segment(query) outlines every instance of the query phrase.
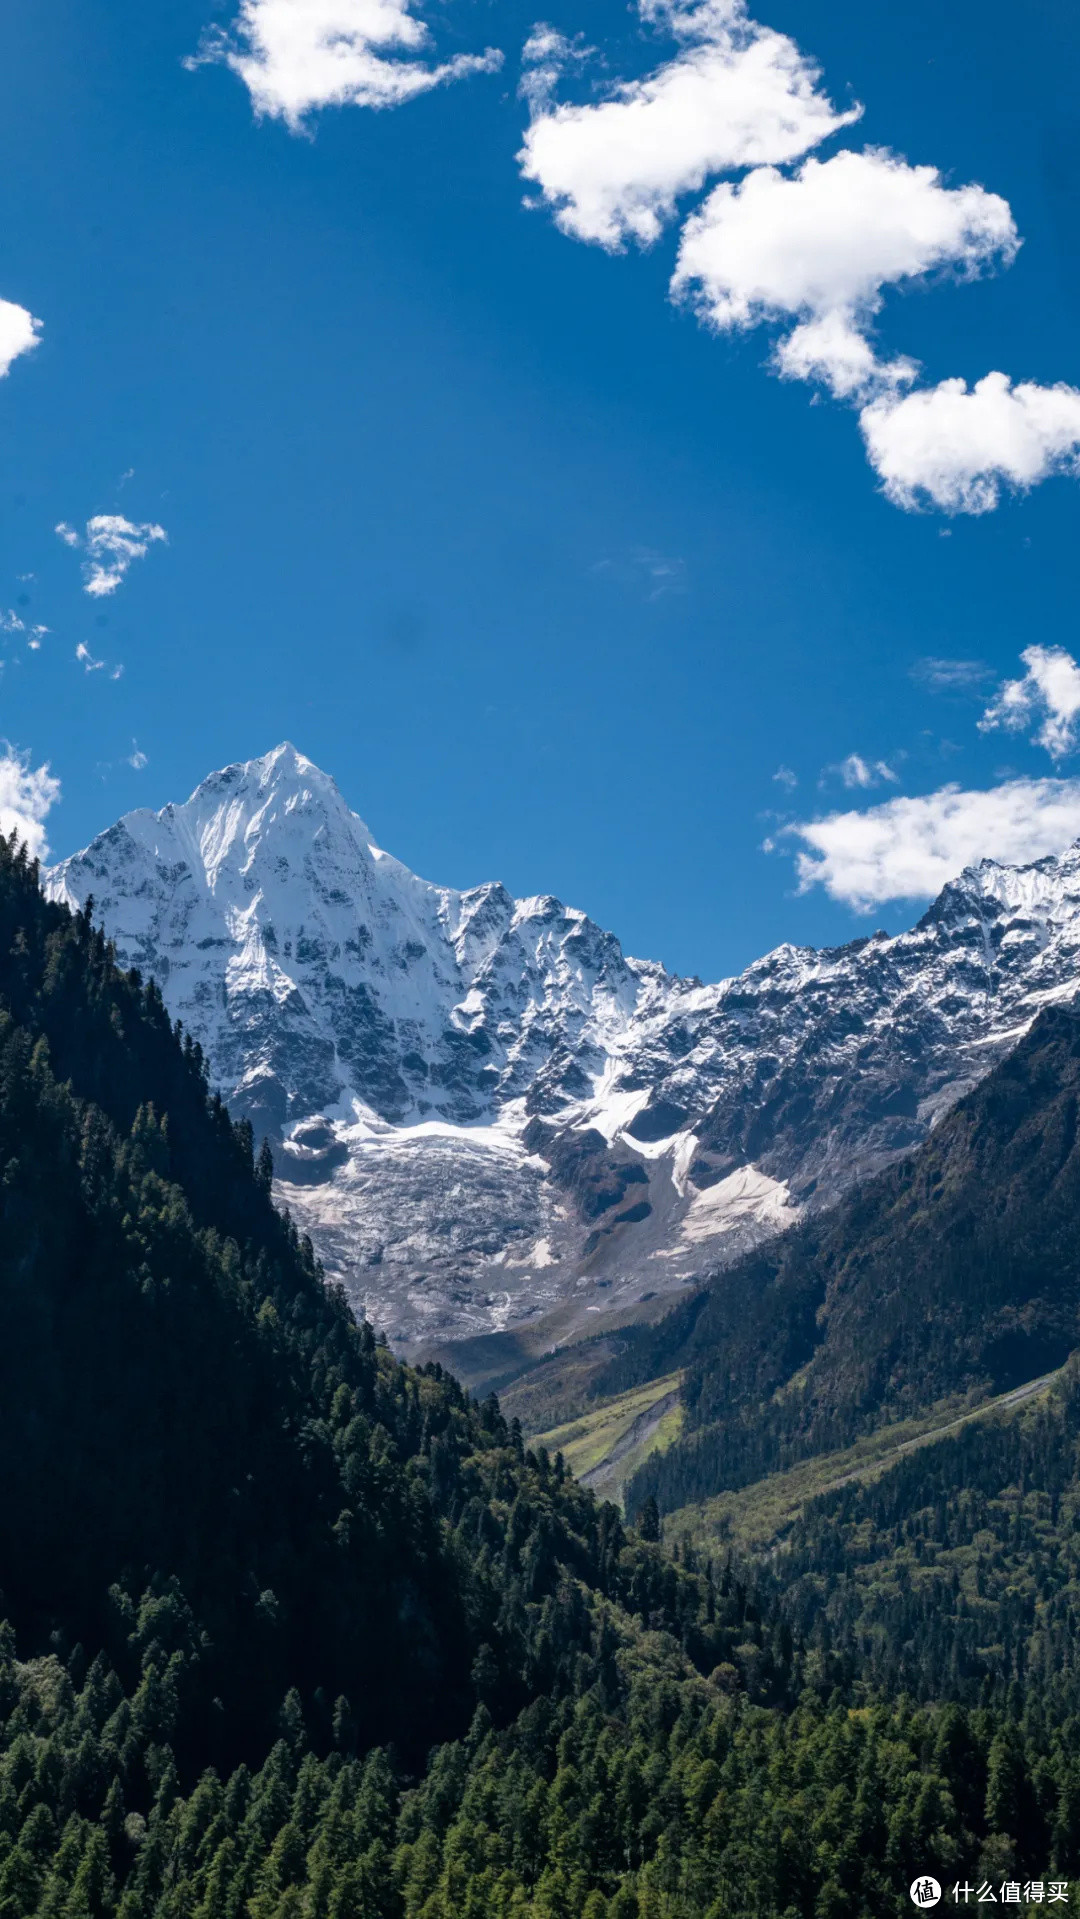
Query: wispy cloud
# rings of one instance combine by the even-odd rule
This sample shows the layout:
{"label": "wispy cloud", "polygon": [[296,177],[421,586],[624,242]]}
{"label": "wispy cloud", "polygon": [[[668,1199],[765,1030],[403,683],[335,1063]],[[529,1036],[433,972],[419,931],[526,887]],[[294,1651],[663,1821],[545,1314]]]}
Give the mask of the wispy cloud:
{"label": "wispy cloud", "polygon": [[847,789],[870,789],[883,783],[899,783],[898,773],[882,759],[869,762],[857,753],[852,752],[843,761],[823,768],[822,785],[831,776],[839,779]]}
{"label": "wispy cloud", "polygon": [[89,674],[106,671],[110,680],[117,681],[123,676],[124,669],[122,664],[112,664],[94,656],[86,642],[79,642],[75,649],[75,658],[83,667],[85,672]]}
{"label": "wispy cloud", "polygon": [[598,575],[606,575],[623,585],[643,588],[647,599],[653,602],[671,593],[686,592],[688,584],[686,563],[681,557],[664,554],[654,549],[638,547],[619,560],[604,559],[596,563],[591,570]]}
{"label": "wispy cloud", "polygon": [[795,861],[801,893],[820,885],[832,899],[863,912],[886,901],[930,897],[965,867],[987,858],[1020,865],[1060,851],[1080,836],[1080,780],[1012,779],[987,791],[965,791],[953,783],[923,797],[897,797],[865,811],[835,812],[821,819],[796,823],[782,829],[778,837],[801,842]]}
{"label": "wispy cloud", "polygon": [[5,742],[0,744],[0,834],[8,838],[14,831],[34,858],[44,858],[48,851],[44,822],[51,809],[61,797],[60,781],[51,773],[48,763],[33,768],[29,754]]}
{"label": "wispy cloud", "polygon": [[149,762],[148,755],[138,747],[137,741],[132,739],[132,752],[127,758],[126,763],[133,771],[143,771]]}
{"label": "wispy cloud", "polygon": [[59,522],[54,530],[66,546],[84,551],[83,571],[84,591],[93,597],[108,597],[118,589],[133,563],[146,555],[152,545],[167,542],[167,535],[163,527],[155,523],[134,523],[117,514],[98,514],[89,519],[82,536],[66,522]]}
{"label": "wispy cloud", "polygon": [[671,0],[639,0],[642,19],[678,42],[680,51],[643,78],[613,86],[599,102],[554,105],[551,98],[569,43],[548,31],[535,30],[530,44],[542,83],[535,88],[534,115],[518,157],[522,173],[553,210],[558,226],[574,237],[616,250],[629,240],[651,245],[674,214],[679,197],[701,188],[709,178],[736,168],[794,160],[860,115],[859,107],[840,113],[818,88],[819,72],[789,37],[751,21],[739,0],[707,0],[689,8]]}
{"label": "wispy cloud", "polygon": [[979,722],[980,730],[1026,731],[1040,721],[1032,737],[1056,760],[1074,751],[1077,745],[1076,729],[1080,708],[1080,666],[1064,648],[1035,646],[1025,649],[1020,656],[1027,670],[1022,678],[1004,682]]}
{"label": "wispy cloud", "polygon": [[969,659],[957,659],[927,656],[915,663],[911,669],[911,677],[926,684],[939,691],[966,693],[977,692],[989,678],[991,670],[984,661]]}
{"label": "wispy cloud", "polygon": [[35,651],[40,650],[42,640],[50,630],[46,625],[39,623],[30,624],[14,609],[0,610],[0,634],[22,637],[28,650]]}
{"label": "wispy cloud", "polygon": [[480,54],[460,54],[438,65],[424,62],[432,43],[427,23],[410,11],[409,0],[244,0],[230,29],[209,29],[198,54],[185,63],[191,68],[216,61],[226,65],[246,84],[257,115],[282,119],[294,132],[302,130],[307,115],[328,106],[395,107],[433,88],[471,74],[495,72],[502,63],[502,53],[490,47]]}
{"label": "wispy cloud", "polygon": [[538,115],[550,104],[559,81],[568,70],[584,64],[596,55],[596,49],[588,45],[581,34],[572,40],[548,24],[541,22],[534,27],[522,50],[521,60],[522,72],[517,94],[526,100],[534,116]]}
{"label": "wispy cloud", "polygon": [[0,299],[0,377],[5,376],[16,359],[38,345],[43,324],[31,315],[28,310],[17,304]]}
{"label": "wispy cloud", "polygon": [[792,769],[782,763],[771,776],[773,781],[788,791],[794,790],[798,785],[798,777]]}

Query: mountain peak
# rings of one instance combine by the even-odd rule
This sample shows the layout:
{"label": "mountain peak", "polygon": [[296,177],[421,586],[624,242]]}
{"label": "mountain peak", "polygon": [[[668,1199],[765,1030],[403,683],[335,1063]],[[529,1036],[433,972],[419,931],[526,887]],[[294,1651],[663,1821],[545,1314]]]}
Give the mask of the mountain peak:
{"label": "mountain peak", "polygon": [[228,793],[310,792],[313,797],[332,801],[354,818],[333,778],[286,740],[263,755],[245,761],[235,762],[208,775],[192,792],[188,805],[203,796],[217,797]]}
{"label": "mountain peak", "polygon": [[626,958],[616,937],[548,893],[517,901],[496,883],[461,891],[428,883],[378,848],[333,781],[290,742],[209,776],[183,805],[131,814],[45,878],[49,892],[80,907],[90,892],[122,963],[156,975],[169,1009],[202,1044],[221,1094],[274,1141],[284,1197],[359,1305],[397,1336],[498,1329],[547,1307],[595,1330],[585,1313],[626,1310],[679,1286],[919,1143],[944,1112],[1010,1049],[1044,1003],[1074,996],[1080,979],[1080,850],[1020,869],[988,861],[957,876],[914,930],[822,951],[785,944],[728,981],[708,986]]}

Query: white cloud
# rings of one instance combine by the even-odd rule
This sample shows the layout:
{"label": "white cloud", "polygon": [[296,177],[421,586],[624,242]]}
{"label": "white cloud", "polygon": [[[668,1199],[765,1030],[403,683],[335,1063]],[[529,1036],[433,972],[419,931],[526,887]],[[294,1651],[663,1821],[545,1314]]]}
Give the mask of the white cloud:
{"label": "white cloud", "polygon": [[212,31],[191,66],[220,60],[247,85],[257,115],[281,118],[294,131],[300,131],[306,115],[326,106],[395,107],[441,84],[474,73],[496,71],[503,55],[491,47],[480,55],[459,55],[437,66],[423,63],[432,38],[425,23],[409,11],[409,0],[243,0],[231,31]]}
{"label": "white cloud", "polygon": [[858,117],[860,107],[840,114],[818,89],[819,72],[790,38],[750,20],[740,0],[709,0],[690,8],[640,0],[641,17],[664,28],[682,42],[681,52],[643,78],[616,86],[605,99],[586,105],[549,105],[560,63],[565,65],[566,43],[548,29],[533,35],[537,111],[518,157],[524,178],[538,186],[563,232],[614,250],[631,239],[649,246],[672,216],[679,196],[701,187],[709,177],[733,169],[794,160]]}
{"label": "white cloud", "polygon": [[881,759],[869,764],[860,754],[850,753],[843,762],[825,769],[825,775],[834,774],[838,776],[847,789],[869,789],[884,782],[898,783],[899,775]]}
{"label": "white cloud", "polygon": [[911,511],[927,504],[949,513],[982,513],[996,508],[1006,487],[1024,491],[1057,472],[1080,472],[1080,391],[1063,384],[1042,386],[991,371],[970,390],[962,378],[918,388],[919,366],[909,356],[879,354],[871,335],[887,289],[924,281],[930,275],[969,279],[990,266],[1011,264],[1020,242],[1008,203],[979,185],[948,187],[932,165],[913,166],[885,150],[843,150],[824,163],[808,158],[794,176],[781,172],[862,111],[838,112],[820,87],[820,72],[790,38],[750,20],[742,0],[637,0],[642,20],[670,31],[681,47],[666,63],[586,104],[552,103],[557,80],[585,51],[550,26],[538,26],[526,46],[522,90],[534,110],[518,162],[565,233],[613,249],[654,242],[683,194],[700,190],[712,175],[752,168],[740,184],[721,183],[685,223],[671,290],[717,330],[747,329],[765,322],[782,328],[772,364],[783,377],[824,384],[835,398],[858,404],[865,447],[888,500]]}
{"label": "white cloud", "polygon": [[38,343],[43,323],[36,319],[24,308],[14,303],[0,299],[0,377],[6,375],[15,359],[34,348]]}
{"label": "white cloud", "polygon": [[951,379],[900,398],[883,394],[866,406],[859,417],[871,463],[883,481],[887,497],[908,509],[927,502],[948,511],[979,514],[997,507],[1003,484],[1024,491],[1058,471],[1076,471],[1080,462],[1080,391],[1063,384],[1045,387],[1030,383],[1012,384],[1006,374],[991,371],[970,390],[963,379]]}
{"label": "white cloud", "polygon": [[134,561],[145,556],[151,545],[168,541],[165,530],[155,523],[134,523],[117,514],[99,514],[87,521],[85,536],[81,538],[66,522],[57,523],[55,531],[65,544],[73,548],[83,547],[86,555],[83,565],[84,591],[94,597],[109,596],[117,590]]}
{"label": "white cloud", "polygon": [[44,624],[33,624],[28,627],[26,622],[14,609],[0,610],[0,634],[26,635],[26,645],[29,650],[36,651],[40,649],[42,638],[47,635],[50,629]]}
{"label": "white cloud", "polygon": [[1023,650],[1021,659],[1027,670],[1022,678],[1004,682],[979,723],[980,731],[999,729],[1025,731],[1037,717],[1042,716],[1042,723],[1034,737],[1054,759],[1060,758],[1076,749],[1076,721],[1080,711],[1080,666],[1064,648],[1035,646]]}
{"label": "white cloud", "polygon": [[821,820],[793,824],[782,831],[804,843],[796,858],[800,892],[820,884],[833,899],[862,911],[885,901],[933,896],[965,867],[987,857],[1018,865],[1060,851],[1080,836],[1080,780],[1013,779],[989,791],[964,791],[954,784],[919,798],[898,797],[864,812],[835,813]]}
{"label": "white cloud", "polygon": [[865,335],[888,287],[944,269],[970,277],[993,259],[1011,260],[1019,244],[1008,203],[977,185],[947,188],[933,166],[912,166],[888,152],[844,150],[823,163],[810,157],[793,177],[766,166],[750,173],[740,185],[720,184],[685,225],[672,284],[673,295],[691,300],[702,317],[719,330],[742,329],[795,316],[800,323],[778,348],[778,367],[787,377],[822,378],[837,397],[850,397],[882,383],[891,388],[911,382],[916,368],[907,360],[879,363]]}
{"label": "white cloud", "polygon": [[6,839],[14,831],[34,858],[44,858],[48,851],[44,825],[45,818],[60,796],[60,782],[51,773],[47,763],[35,768],[31,766],[29,755],[5,743],[0,749],[0,832]]}
{"label": "white cloud", "polygon": [[595,49],[587,45],[581,35],[572,40],[548,24],[541,21],[535,25],[524,45],[521,56],[522,74],[518,89],[518,96],[526,100],[533,114],[537,115],[550,104],[558,81],[569,68],[582,64],[595,54]]}
{"label": "white cloud", "polygon": [[104,660],[95,658],[85,642],[79,642],[75,650],[75,658],[82,665],[87,673],[103,670],[106,664]]}
{"label": "white cloud", "polygon": [[790,791],[798,786],[798,778],[794,771],[782,763],[771,777],[774,782],[782,786],[785,790]]}
{"label": "white cloud", "polygon": [[144,770],[149,763],[148,756],[143,750],[138,747],[137,741],[132,740],[132,751],[126,762],[129,767],[136,771]]}

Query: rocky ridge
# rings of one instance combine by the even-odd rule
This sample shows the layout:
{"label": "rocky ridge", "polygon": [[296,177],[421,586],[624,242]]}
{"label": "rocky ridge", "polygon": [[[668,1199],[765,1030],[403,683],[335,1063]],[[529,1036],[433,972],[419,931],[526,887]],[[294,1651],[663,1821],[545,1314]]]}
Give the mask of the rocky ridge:
{"label": "rocky ridge", "polygon": [[734,978],[709,986],[626,956],[614,936],[549,895],[516,901],[497,883],[461,892],[424,882],[379,847],[330,779],[288,744],[209,776],[185,804],[131,813],[45,877],[49,893],[82,907],[89,895],[123,962],[157,978],[170,1010],[203,1044],[216,1086],[274,1144],[281,1194],[359,1307],[408,1349],[542,1321],[560,1338],[667,1295],[907,1149],[1018,1040],[1042,1005],[1074,995],[1080,982],[1080,846],[1021,870],[985,861],[953,881],[912,930],[820,951],[783,945]]}

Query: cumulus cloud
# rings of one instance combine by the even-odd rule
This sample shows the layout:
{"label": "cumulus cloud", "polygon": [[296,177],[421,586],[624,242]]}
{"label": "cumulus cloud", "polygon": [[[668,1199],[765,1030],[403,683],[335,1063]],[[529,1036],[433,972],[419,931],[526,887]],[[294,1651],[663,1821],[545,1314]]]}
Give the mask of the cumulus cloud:
{"label": "cumulus cloud", "polygon": [[51,773],[47,763],[35,768],[31,764],[30,755],[3,742],[0,746],[0,833],[7,839],[14,831],[20,842],[25,842],[31,857],[44,858],[48,851],[44,822],[51,808],[60,798],[60,782]]}
{"label": "cumulus cloud", "polygon": [[838,812],[819,820],[797,823],[783,829],[783,834],[803,843],[795,859],[801,893],[821,885],[832,899],[865,912],[886,901],[932,896],[967,866],[987,857],[1011,864],[1023,864],[1061,850],[1080,836],[1080,780],[1014,779],[987,791],[963,791],[955,783],[923,797],[898,797],[863,812]]}
{"label": "cumulus cloud", "polygon": [[0,299],[0,377],[5,376],[16,358],[31,350],[38,344],[42,323],[31,315],[29,311],[17,304]]}
{"label": "cumulus cloud", "polygon": [[685,225],[672,284],[674,297],[689,299],[707,323],[723,331],[794,318],[800,323],[778,346],[778,367],[787,377],[821,378],[837,397],[850,397],[882,384],[890,388],[909,383],[917,371],[909,360],[879,363],[866,334],[882,303],[884,289],[945,269],[971,278],[992,260],[1011,260],[1019,243],[1008,203],[979,186],[946,187],[933,166],[912,166],[889,152],[844,150],[824,162],[811,158],[791,177],[773,167],[757,168],[739,185],[720,184]]}
{"label": "cumulus cloud", "polygon": [[674,36],[679,51],[643,78],[615,85],[586,104],[555,103],[555,88],[584,49],[549,26],[536,27],[525,49],[523,92],[533,111],[518,162],[566,234],[613,249],[654,243],[682,197],[723,173],[746,172],[740,183],[720,182],[685,223],[670,291],[716,330],[733,331],[768,324],[780,329],[772,366],[783,377],[817,384],[858,408],[864,445],[887,498],[901,508],[979,514],[996,508],[1005,489],[1025,490],[1058,472],[1080,472],[1080,391],[1063,384],[1042,387],[992,371],[970,388],[962,378],[920,387],[920,366],[906,354],[880,353],[872,336],[888,290],[947,276],[964,280],[1013,260],[1020,242],[1007,201],[979,185],[947,186],[933,165],[913,165],[886,150],[843,150],[825,162],[803,157],[862,110],[838,111],[822,89],[820,71],[790,38],[750,20],[742,0],[638,0],[640,17]]}
{"label": "cumulus cloud", "polygon": [[85,592],[93,597],[106,597],[117,590],[134,561],[145,557],[151,545],[168,541],[165,530],[155,523],[134,523],[117,514],[101,514],[92,517],[86,524],[85,536],[81,536],[66,522],[59,522],[54,529],[66,546],[84,550],[83,575]]}
{"label": "cumulus cloud", "polygon": [[1022,652],[1021,659],[1027,670],[1022,678],[1004,682],[979,722],[980,731],[1000,729],[1025,731],[1041,718],[1033,737],[1056,760],[1076,750],[1076,724],[1080,709],[1080,666],[1064,648],[1033,645]]}
{"label": "cumulus cloud", "polygon": [[490,48],[480,55],[462,54],[440,64],[424,63],[432,40],[426,24],[409,10],[409,0],[243,0],[231,30],[210,32],[190,67],[220,60],[246,84],[257,115],[282,119],[293,131],[300,131],[308,114],[327,106],[394,107],[447,82],[478,72],[493,72],[502,64],[502,53]]}
{"label": "cumulus cloud", "polygon": [[1058,471],[1076,472],[1080,466],[1080,390],[1061,384],[1048,387],[1022,382],[1014,385],[1003,372],[990,372],[971,389],[959,378],[902,396],[879,395],[862,410],[860,421],[870,461],[882,480],[887,497],[908,509],[928,503],[951,512],[984,513],[997,507],[1004,485],[1023,492]]}
{"label": "cumulus cloud", "polygon": [[581,105],[551,103],[551,95],[567,57],[568,43],[549,29],[537,29],[531,39],[533,80],[522,85],[535,113],[518,157],[523,176],[537,187],[564,232],[614,250],[631,240],[649,246],[672,216],[679,198],[723,171],[796,160],[862,112],[860,107],[839,113],[818,87],[819,72],[790,38],[750,20],[740,0],[703,0],[703,4],[685,8],[659,1],[638,7],[645,21],[660,26],[681,43],[677,54],[645,77],[613,87],[604,99]]}

